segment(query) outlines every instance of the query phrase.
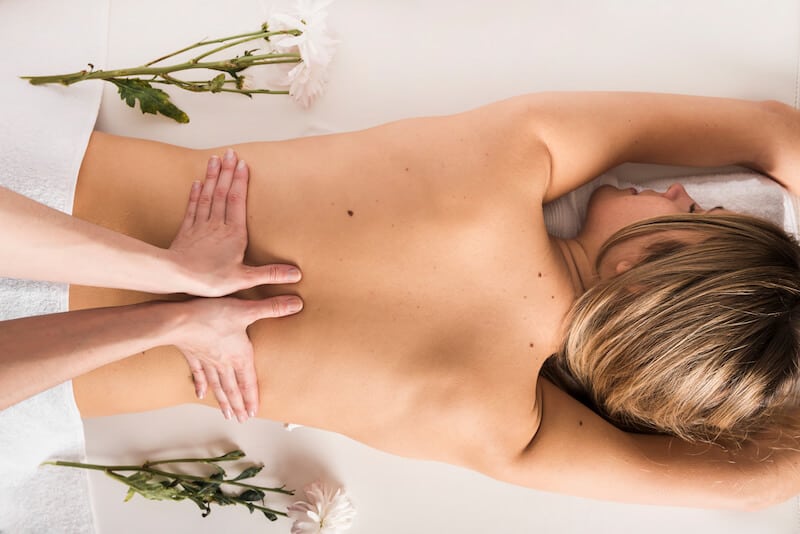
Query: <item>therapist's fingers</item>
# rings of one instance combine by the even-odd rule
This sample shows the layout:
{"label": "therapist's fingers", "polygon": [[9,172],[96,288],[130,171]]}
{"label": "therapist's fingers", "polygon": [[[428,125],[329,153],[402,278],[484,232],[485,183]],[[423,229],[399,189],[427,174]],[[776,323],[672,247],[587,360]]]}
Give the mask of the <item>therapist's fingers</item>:
{"label": "therapist's fingers", "polygon": [[222,386],[220,378],[216,368],[209,365],[204,366],[206,375],[208,381],[209,387],[213,392],[224,417],[229,420],[231,419],[232,415],[231,407],[226,394]]}
{"label": "therapist's fingers", "polygon": [[233,413],[240,423],[246,421],[248,417],[244,404],[239,386],[236,380],[236,374],[232,368],[226,367],[218,371],[218,375],[223,389]]}
{"label": "therapist's fingers", "polygon": [[191,371],[195,389],[196,396],[200,399],[204,399],[208,387],[208,383],[204,369],[201,363],[197,358],[187,357],[187,361]]}
{"label": "therapist's fingers", "polygon": [[179,233],[187,231],[194,225],[199,197],[200,197],[201,185],[199,181],[194,181],[192,184],[189,197],[189,200],[185,214]]}
{"label": "therapist's fingers", "polygon": [[252,355],[246,359],[242,365],[234,368],[235,378],[244,403],[244,407],[249,417],[255,417],[259,404],[259,394],[256,371]]}
{"label": "therapist's fingers", "polygon": [[214,193],[220,173],[221,165],[220,159],[216,156],[212,156],[208,161],[205,180],[199,197],[196,217],[196,221],[201,222],[207,221],[210,215],[212,205],[214,198]]}
{"label": "therapist's fingers", "polygon": [[222,163],[218,179],[217,178],[211,209],[210,219],[220,222],[225,222],[227,201],[237,166],[237,154],[230,148],[226,150]]}
{"label": "therapist's fingers", "polygon": [[246,205],[249,177],[249,170],[244,160],[238,160],[227,197],[227,206],[225,223],[241,227],[246,229]]}

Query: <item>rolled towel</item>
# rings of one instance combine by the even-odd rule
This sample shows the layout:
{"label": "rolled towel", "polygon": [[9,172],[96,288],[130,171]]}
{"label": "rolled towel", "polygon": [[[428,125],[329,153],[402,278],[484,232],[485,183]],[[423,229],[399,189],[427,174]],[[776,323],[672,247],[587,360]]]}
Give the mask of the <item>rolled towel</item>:
{"label": "rolled towel", "polygon": [[789,193],[777,183],[758,173],[745,171],[731,171],[709,174],[696,174],[665,178],[651,178],[633,183],[619,179],[612,173],[604,174],[574,191],[546,205],[544,211],[548,232],[556,237],[569,238],[577,235],[585,218],[588,201],[593,191],[602,185],[611,185],[622,188],[634,186],[664,192],[673,182],[682,184],[690,196],[704,209],[720,206],[730,210],[763,218],[783,227],[789,233],[798,236],[798,199]]}

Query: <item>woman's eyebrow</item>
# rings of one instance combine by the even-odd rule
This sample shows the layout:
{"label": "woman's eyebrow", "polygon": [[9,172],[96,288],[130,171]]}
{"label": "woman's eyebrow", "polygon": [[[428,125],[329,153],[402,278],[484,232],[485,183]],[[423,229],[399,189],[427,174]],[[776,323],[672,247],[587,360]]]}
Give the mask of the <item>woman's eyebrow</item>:
{"label": "woman's eyebrow", "polygon": [[722,210],[726,209],[722,206],[717,206],[715,207],[710,209],[706,211],[707,214],[712,212],[716,210]]}

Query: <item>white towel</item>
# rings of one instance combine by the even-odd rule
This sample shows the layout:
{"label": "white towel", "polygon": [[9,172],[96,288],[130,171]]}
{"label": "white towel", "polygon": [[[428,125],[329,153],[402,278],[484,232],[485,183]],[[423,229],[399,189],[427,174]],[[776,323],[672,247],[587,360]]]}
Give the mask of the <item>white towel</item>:
{"label": "white towel", "polygon": [[[0,34],[0,47],[4,52],[0,61],[0,116],[3,120],[0,136],[0,184],[67,213],[71,211],[76,178],[100,104],[101,88],[99,83],[88,83],[68,88],[55,86],[35,87],[17,77],[26,74],[47,74],[80,70],[89,60],[101,64],[105,61],[108,17],[107,0],[74,0],[66,3],[50,0],[0,1],[0,18],[3,28]],[[50,458],[84,459],[83,426],[68,382],[0,412],[0,533],[49,532],[89,533],[94,531],[86,474],[66,468],[38,467],[41,462]],[[68,303],[67,285],[0,279],[0,319],[66,311]]]}
{"label": "white towel", "polygon": [[593,191],[602,185],[612,185],[623,188],[633,186],[661,191],[665,190],[673,183],[682,183],[688,193],[704,210],[719,206],[730,210],[763,218],[783,227],[791,234],[798,235],[798,199],[786,191],[775,182],[755,172],[735,170],[719,172],[637,180],[633,183],[618,179],[614,173],[604,174],[578,189],[545,206],[545,220],[549,233],[558,237],[568,238],[577,235],[586,213],[586,206]]}

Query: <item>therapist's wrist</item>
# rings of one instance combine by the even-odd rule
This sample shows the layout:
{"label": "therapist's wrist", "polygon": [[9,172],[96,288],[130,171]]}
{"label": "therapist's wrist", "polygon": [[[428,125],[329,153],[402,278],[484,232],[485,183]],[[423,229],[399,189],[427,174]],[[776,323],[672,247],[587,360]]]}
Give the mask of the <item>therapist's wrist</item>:
{"label": "therapist's wrist", "polygon": [[164,276],[158,283],[160,289],[159,293],[185,293],[191,295],[205,297],[217,297],[225,294],[220,287],[219,281],[215,281],[213,274],[193,268],[187,264],[186,259],[182,253],[171,249],[160,249],[159,260],[162,264]]}
{"label": "therapist's wrist", "polygon": [[182,262],[179,254],[170,249],[161,249],[161,260],[164,264],[165,277],[164,281],[165,285],[169,285],[168,293],[185,293],[193,295],[197,295],[197,289],[202,288],[202,284],[197,280],[198,276],[195,272],[185,266]]}
{"label": "therapist's wrist", "polygon": [[[112,286],[158,294],[184,293],[193,294],[196,289],[203,286],[197,280],[197,276],[181,264],[180,260],[173,251],[153,246],[150,250],[145,251],[147,257],[134,263],[130,263],[126,266],[135,268],[125,276],[133,279],[128,282],[121,281]],[[118,272],[124,272],[129,269],[122,268]]]}

